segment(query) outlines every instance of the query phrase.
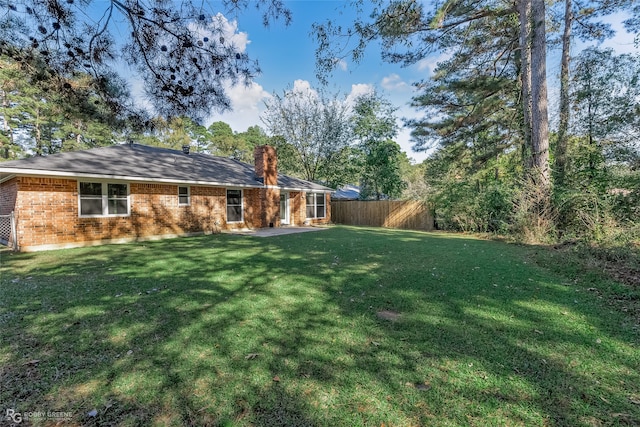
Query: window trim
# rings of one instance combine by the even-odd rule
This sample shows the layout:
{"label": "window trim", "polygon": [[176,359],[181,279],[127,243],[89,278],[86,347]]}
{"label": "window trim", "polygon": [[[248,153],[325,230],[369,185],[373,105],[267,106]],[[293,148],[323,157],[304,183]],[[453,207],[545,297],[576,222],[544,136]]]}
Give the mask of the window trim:
{"label": "window trim", "polygon": [[[235,224],[244,222],[244,193],[243,189],[239,188],[226,188],[225,195],[225,219],[228,224]],[[236,206],[240,206],[240,220],[234,221],[229,221],[229,206]],[[240,205],[232,204],[234,205],[229,205],[229,191],[240,191]]]}
{"label": "window trim", "polygon": [[[187,185],[179,185],[177,186],[178,190],[178,206],[190,206],[191,204],[191,190],[190,192],[191,187]],[[186,195],[180,193],[180,188],[184,188],[188,189]],[[185,203],[181,203],[180,198],[186,196],[187,200],[187,202]]]}
{"label": "window trim", "polygon": [[[130,216],[131,212],[130,183],[119,181],[92,179],[86,180],[78,180],[77,183],[78,207],[78,216],[81,218],[93,218],[116,217],[126,217]],[[100,196],[102,212],[101,214],[82,214],[82,201],[91,199],[98,200],[98,196],[87,196],[83,197],[81,193],[81,183],[93,183],[101,185],[101,196]],[[127,206],[127,212],[125,213],[109,214],[109,200],[126,200]],[[109,184],[126,185],[126,198],[124,197],[110,198],[108,191]]]}
{"label": "window trim", "polygon": [[[309,217],[305,209],[305,214],[307,219],[325,219],[327,214],[327,209],[326,194],[322,192],[309,192],[305,194],[305,203],[307,200],[307,196],[313,196],[313,204],[306,203],[306,207],[313,206],[314,217]],[[324,215],[320,217],[316,215],[318,206],[323,206],[324,208]],[[318,197],[321,196],[322,200],[322,204],[320,205],[318,203]]]}

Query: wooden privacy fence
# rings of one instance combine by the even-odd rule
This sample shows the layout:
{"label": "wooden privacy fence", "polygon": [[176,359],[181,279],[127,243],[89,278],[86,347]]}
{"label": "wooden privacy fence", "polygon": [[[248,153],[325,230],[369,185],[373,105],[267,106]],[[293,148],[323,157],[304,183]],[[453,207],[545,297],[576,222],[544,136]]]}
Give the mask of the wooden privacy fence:
{"label": "wooden privacy fence", "polygon": [[434,219],[430,208],[426,203],[417,201],[341,201],[332,200],[331,205],[331,212],[332,222],[339,224],[383,227],[405,229],[425,230],[429,231],[434,229]]}

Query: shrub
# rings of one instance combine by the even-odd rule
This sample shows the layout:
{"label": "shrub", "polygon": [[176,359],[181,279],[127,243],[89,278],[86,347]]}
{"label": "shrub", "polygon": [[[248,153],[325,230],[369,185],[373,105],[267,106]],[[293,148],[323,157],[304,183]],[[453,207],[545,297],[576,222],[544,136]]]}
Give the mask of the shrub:
{"label": "shrub", "polygon": [[443,188],[432,200],[435,207],[436,221],[439,229],[468,232],[488,232],[505,233],[508,229],[512,214],[512,204],[513,190],[504,184],[496,183],[483,187],[478,184],[472,185],[466,182],[455,182]]}

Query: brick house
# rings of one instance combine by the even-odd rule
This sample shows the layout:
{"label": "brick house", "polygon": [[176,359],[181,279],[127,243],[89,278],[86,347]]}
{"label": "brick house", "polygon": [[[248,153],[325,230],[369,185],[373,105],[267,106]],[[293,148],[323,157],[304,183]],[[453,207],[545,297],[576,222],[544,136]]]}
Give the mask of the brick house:
{"label": "brick house", "polygon": [[227,158],[189,152],[188,146],[180,151],[134,144],[126,144],[0,163],[0,215],[15,214],[15,236],[5,236],[4,241],[12,239],[20,250],[29,251],[201,234],[237,229],[325,224],[330,220],[330,188],[278,173],[276,150],[268,145],[255,148],[255,166]]}

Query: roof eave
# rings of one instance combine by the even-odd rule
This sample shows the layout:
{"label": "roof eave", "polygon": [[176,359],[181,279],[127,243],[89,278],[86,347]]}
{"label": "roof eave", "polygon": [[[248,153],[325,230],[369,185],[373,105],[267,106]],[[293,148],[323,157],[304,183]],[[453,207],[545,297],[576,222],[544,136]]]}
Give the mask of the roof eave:
{"label": "roof eave", "polygon": [[86,178],[104,180],[129,181],[134,182],[159,183],[176,184],[201,185],[223,187],[262,188],[261,184],[257,182],[255,185],[243,183],[212,181],[188,180],[153,177],[147,177],[107,174],[83,173],[60,171],[47,171],[28,169],[4,169],[0,167],[0,174],[5,173],[10,173],[9,177],[3,179],[3,181],[11,178],[15,176],[38,176],[54,178]]}
{"label": "roof eave", "polygon": [[287,191],[294,191],[315,192],[320,192],[327,193],[333,191],[333,190],[326,188],[322,189],[310,188],[302,188],[286,187],[282,186],[284,187],[280,187],[279,186],[280,190]]}
{"label": "roof eave", "polygon": [[[184,180],[155,177],[144,177],[109,174],[83,173],[63,171],[45,171],[37,169],[13,168],[4,168],[0,167],[0,175],[7,174],[7,176],[0,179],[0,183],[7,181],[17,176],[40,176],[52,178],[86,178],[104,180],[112,180],[136,182],[177,184],[200,185],[219,187],[252,188],[264,188],[263,184],[256,181],[256,184],[237,183],[218,181]],[[306,191],[327,192],[334,191],[326,187],[319,189],[308,187],[298,187],[277,186],[275,187],[285,191]]]}

